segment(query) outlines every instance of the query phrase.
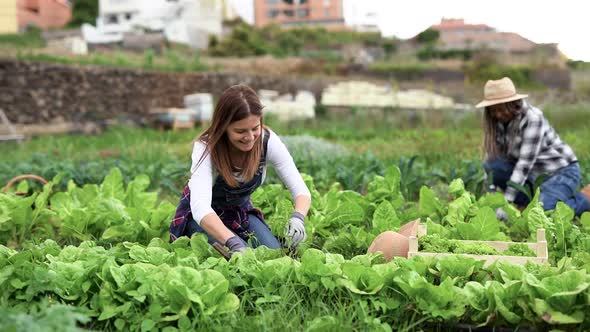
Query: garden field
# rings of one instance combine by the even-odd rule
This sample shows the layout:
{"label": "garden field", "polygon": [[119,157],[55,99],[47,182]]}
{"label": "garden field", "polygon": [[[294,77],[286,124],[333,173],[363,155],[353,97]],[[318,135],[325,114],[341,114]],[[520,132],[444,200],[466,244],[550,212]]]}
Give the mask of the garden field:
{"label": "garden field", "polygon": [[[484,195],[484,175],[481,163],[482,132],[478,113],[448,119],[428,115],[416,123],[405,122],[394,116],[323,116],[315,120],[284,124],[268,118],[267,124],[283,138],[312,193],[312,206],[305,225],[309,237],[294,254],[259,248],[226,260],[200,235],[168,242],[168,227],[190,167],[191,142],[200,131],[162,132],[147,128],[114,126],[97,136],[68,135],[36,138],[24,142],[0,144],[0,183],[22,174],[36,174],[50,181],[45,186],[35,181],[20,181],[0,196],[0,331],[76,331],[80,330],[129,331],[255,331],[279,330],[290,331],[491,331],[495,328],[519,331],[590,331],[590,212],[576,219],[571,209],[561,202],[554,211],[544,212],[533,187],[528,193],[533,202],[521,211],[508,204],[500,193]],[[419,242],[423,250],[451,251],[452,240],[535,242],[538,228],[545,229],[550,263],[517,265],[501,262],[487,266],[481,261],[459,255],[441,259],[429,257],[399,258],[385,263],[381,255],[366,255],[369,244],[382,231],[395,230],[418,217],[427,227],[429,235]],[[582,167],[584,184],[590,183],[590,114],[585,106],[546,106],[546,114],[564,141],[572,146]],[[280,237],[293,209],[289,193],[271,171],[266,183],[253,194],[253,205],[261,209],[274,234]],[[506,223],[496,220],[494,208],[502,207],[510,216]],[[532,255],[524,250],[514,249],[512,255]]]}

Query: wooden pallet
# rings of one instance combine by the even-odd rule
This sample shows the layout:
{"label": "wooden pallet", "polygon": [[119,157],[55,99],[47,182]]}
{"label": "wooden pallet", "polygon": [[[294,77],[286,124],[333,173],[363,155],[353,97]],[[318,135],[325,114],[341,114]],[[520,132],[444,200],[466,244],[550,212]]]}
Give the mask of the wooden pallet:
{"label": "wooden pallet", "polygon": [[[537,243],[523,243],[525,244],[536,253],[536,257],[522,256],[482,255],[467,254],[437,253],[423,252],[419,251],[418,237],[412,236],[409,237],[409,249],[408,258],[415,256],[443,257],[459,255],[473,258],[477,260],[485,260],[484,266],[488,266],[497,261],[502,261],[522,265],[529,261],[541,264],[548,263],[548,248],[544,229],[537,229]],[[486,244],[501,252],[507,249],[511,244],[515,244],[515,242],[494,241],[480,241],[460,240],[461,242],[472,243],[479,243]],[[426,231],[424,226],[424,232],[417,236],[425,235]]]}

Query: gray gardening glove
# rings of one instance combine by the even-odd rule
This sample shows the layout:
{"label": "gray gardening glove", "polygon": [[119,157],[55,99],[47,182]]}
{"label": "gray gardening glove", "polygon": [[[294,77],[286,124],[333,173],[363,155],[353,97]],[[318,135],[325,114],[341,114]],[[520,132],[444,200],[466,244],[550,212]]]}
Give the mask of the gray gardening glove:
{"label": "gray gardening glove", "polygon": [[304,225],[304,216],[298,212],[294,212],[292,216],[289,221],[287,228],[286,235],[291,238],[291,247],[293,248],[298,246],[301,242],[305,241],[307,237],[306,232]]}
{"label": "gray gardening glove", "polygon": [[503,221],[507,221],[509,216],[508,215],[502,208],[497,208],[495,211],[496,217],[498,220]]}
{"label": "gray gardening glove", "polygon": [[226,241],[225,246],[229,248],[230,250],[230,255],[232,255],[237,252],[244,253],[245,253],[247,246],[245,242],[240,238],[238,236],[234,236],[232,237],[231,237]]}

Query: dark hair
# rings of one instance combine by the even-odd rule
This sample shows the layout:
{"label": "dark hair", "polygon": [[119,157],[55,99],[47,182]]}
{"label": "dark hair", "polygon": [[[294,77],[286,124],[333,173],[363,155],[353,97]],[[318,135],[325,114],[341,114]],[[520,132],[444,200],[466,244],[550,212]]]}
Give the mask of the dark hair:
{"label": "dark hair", "polygon": [[492,160],[496,158],[499,154],[498,147],[496,143],[496,130],[498,121],[494,118],[493,114],[495,109],[499,107],[504,107],[508,110],[513,114],[518,114],[523,108],[523,99],[517,100],[485,107],[484,112],[484,142],[483,147],[486,160]]}
{"label": "dark hair", "polygon": [[[232,187],[237,187],[239,182],[233,177],[230,153],[230,143],[226,133],[228,127],[231,123],[242,120],[252,115],[259,116],[262,125],[262,105],[257,95],[250,87],[241,84],[232,86],[224,91],[220,97],[214,111],[212,121],[210,127],[201,134],[198,139],[206,144],[207,148],[199,160],[198,165],[200,165],[208,153],[210,153],[213,164],[226,183]],[[246,160],[241,172],[242,177],[248,181],[252,179],[258,168],[260,157],[262,152],[261,135],[257,138],[258,144],[255,144],[252,150],[248,152]]]}

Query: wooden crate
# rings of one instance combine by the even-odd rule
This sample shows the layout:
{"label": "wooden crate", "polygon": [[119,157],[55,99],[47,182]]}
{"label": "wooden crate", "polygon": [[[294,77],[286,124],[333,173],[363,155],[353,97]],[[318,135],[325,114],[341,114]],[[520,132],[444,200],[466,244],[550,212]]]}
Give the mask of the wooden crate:
{"label": "wooden crate", "polygon": [[[548,262],[548,249],[544,229],[537,229],[537,243],[523,243],[525,244],[536,253],[536,257],[526,256],[512,256],[490,255],[459,254],[449,253],[437,253],[423,252],[419,251],[418,237],[409,236],[409,249],[408,258],[415,256],[444,257],[458,255],[471,257],[477,260],[485,260],[484,266],[487,266],[496,261],[503,261],[515,264],[524,264],[528,261],[530,261],[541,264]],[[515,244],[515,242],[492,241],[480,241],[460,240],[458,241],[469,243],[479,243],[486,244],[502,252],[507,249],[511,244]],[[424,226],[418,236],[426,235],[426,230]]]}
{"label": "wooden crate", "polygon": [[190,129],[195,127],[195,115],[193,110],[182,108],[155,108],[150,111],[150,115],[153,123],[156,128],[163,129],[169,128],[173,130],[182,129]]}

